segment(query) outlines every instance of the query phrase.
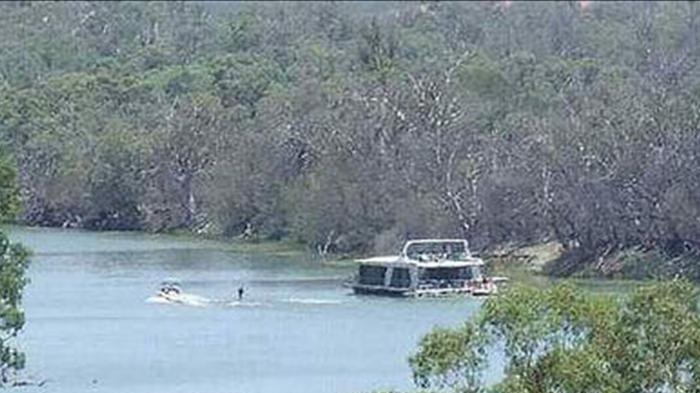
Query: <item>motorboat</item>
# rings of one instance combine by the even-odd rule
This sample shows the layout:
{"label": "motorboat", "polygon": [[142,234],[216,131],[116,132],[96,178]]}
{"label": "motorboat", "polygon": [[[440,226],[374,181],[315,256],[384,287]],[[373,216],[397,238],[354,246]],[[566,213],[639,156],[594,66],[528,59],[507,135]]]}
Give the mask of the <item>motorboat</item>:
{"label": "motorboat", "polygon": [[199,307],[206,307],[210,302],[210,300],[204,297],[183,292],[179,283],[179,282],[172,280],[166,280],[161,283],[159,291],[155,295],[148,298],[147,301],[153,303],[178,304]]}
{"label": "motorboat", "polygon": [[421,239],[407,241],[398,256],[383,256],[356,260],[358,267],[357,273],[347,285],[357,294],[364,294],[417,297],[430,296],[459,295],[488,296],[498,292],[498,284],[508,280],[503,277],[487,277],[484,273],[484,260],[472,255],[469,250],[467,241],[462,239]]}

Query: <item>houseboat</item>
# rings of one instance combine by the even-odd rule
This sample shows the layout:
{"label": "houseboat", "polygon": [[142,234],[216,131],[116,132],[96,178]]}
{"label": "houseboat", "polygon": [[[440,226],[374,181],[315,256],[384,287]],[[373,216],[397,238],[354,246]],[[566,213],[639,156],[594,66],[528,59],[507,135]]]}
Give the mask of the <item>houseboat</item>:
{"label": "houseboat", "polygon": [[462,239],[422,239],[408,241],[398,256],[375,257],[357,260],[358,272],[349,284],[356,294],[369,294],[395,296],[409,296],[413,297],[428,296],[457,295],[465,294],[479,296],[497,293],[496,283],[505,281],[505,278],[489,278],[484,275],[484,261],[470,254],[467,241]]}

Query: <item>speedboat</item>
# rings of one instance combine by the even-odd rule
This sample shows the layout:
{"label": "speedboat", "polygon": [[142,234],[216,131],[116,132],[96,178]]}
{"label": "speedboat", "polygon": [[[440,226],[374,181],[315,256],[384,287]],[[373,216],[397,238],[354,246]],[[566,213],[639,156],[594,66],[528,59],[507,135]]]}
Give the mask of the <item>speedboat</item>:
{"label": "speedboat", "polygon": [[487,277],[484,273],[484,261],[472,255],[469,250],[467,241],[462,239],[421,239],[406,242],[400,254],[396,256],[376,257],[358,260],[358,273],[347,285],[357,294],[366,294],[415,297],[430,296],[457,295],[489,296],[498,292],[497,284],[508,280],[502,277]]}
{"label": "speedboat", "polygon": [[153,296],[147,299],[149,302],[156,303],[179,304],[198,307],[203,307],[207,306],[210,300],[201,296],[185,293],[182,290],[180,285],[177,281],[167,280],[161,283],[159,291]]}

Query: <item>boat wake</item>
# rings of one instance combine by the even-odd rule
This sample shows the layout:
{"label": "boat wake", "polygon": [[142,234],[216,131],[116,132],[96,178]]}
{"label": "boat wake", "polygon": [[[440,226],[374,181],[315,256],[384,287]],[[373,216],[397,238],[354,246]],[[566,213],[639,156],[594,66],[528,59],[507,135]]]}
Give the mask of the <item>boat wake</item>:
{"label": "boat wake", "polygon": [[214,306],[232,308],[246,308],[285,304],[320,305],[327,305],[342,304],[340,300],[314,298],[304,298],[292,297],[272,300],[271,298],[267,300],[273,302],[266,304],[254,301],[241,299],[239,292],[239,298],[232,297],[220,299],[216,298],[212,299],[189,293],[183,292],[177,280],[171,279],[161,282],[161,289],[154,295],[146,299],[146,303],[163,304],[180,305],[192,307],[205,307]]}
{"label": "boat wake", "polygon": [[265,305],[265,304],[257,302],[237,301],[230,301],[223,304],[227,307],[261,307]]}
{"label": "boat wake", "polygon": [[147,304],[148,303],[163,304],[170,304],[171,302],[164,298],[160,296],[151,296],[146,299]]}
{"label": "boat wake", "polygon": [[304,298],[289,298],[284,302],[291,303],[301,304],[316,305],[328,305],[341,304],[344,302],[337,300],[326,299]]}
{"label": "boat wake", "polygon": [[160,294],[152,296],[146,299],[146,302],[150,303],[163,304],[168,304],[181,305],[193,307],[206,307],[213,302],[210,299],[200,296],[192,294],[180,293],[182,294],[170,294],[166,295]]}
{"label": "boat wake", "polygon": [[[232,308],[254,308],[270,306],[269,304],[251,301],[241,301],[215,300],[209,299],[195,295],[184,294],[175,298],[171,297],[167,298],[159,295],[152,296],[146,299],[146,303],[160,304],[179,305],[193,307],[205,307],[214,306]],[[325,299],[303,298],[290,298],[277,301],[281,303],[307,305],[333,305],[342,304],[342,301]]]}

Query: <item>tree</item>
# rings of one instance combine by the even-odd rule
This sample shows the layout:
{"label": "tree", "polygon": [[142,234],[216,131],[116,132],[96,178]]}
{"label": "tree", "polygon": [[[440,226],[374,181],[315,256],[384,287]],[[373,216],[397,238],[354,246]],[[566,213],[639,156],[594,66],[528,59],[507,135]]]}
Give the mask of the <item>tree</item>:
{"label": "tree", "polygon": [[[700,390],[700,314],[697,289],[687,281],[672,281],[640,287],[622,301],[610,295],[589,294],[569,284],[561,284],[545,290],[528,287],[517,287],[486,302],[476,319],[459,328],[434,330],[421,340],[418,351],[410,360],[416,383],[422,387],[448,387],[456,391],[531,392],[694,392]],[[489,389],[482,387],[481,375],[489,354],[501,349],[505,360],[505,375],[501,381]]]}
{"label": "tree", "polygon": [[[141,214],[139,210],[141,190],[144,186],[143,173],[144,150],[142,141],[132,133],[117,128],[118,131],[109,131],[104,134],[97,144],[95,154],[97,161],[93,167],[89,177],[90,187],[89,209],[86,218],[86,223],[90,228],[101,229],[116,229],[120,230],[139,229]],[[116,194],[113,190],[120,190]]]}
{"label": "tree", "polygon": [[[24,324],[24,315],[21,305],[22,291],[28,280],[23,276],[28,264],[28,251],[19,244],[12,244],[4,233],[0,232],[0,387],[12,382],[15,372],[23,368],[25,363],[25,355],[15,347],[14,341]],[[0,160],[0,220],[11,219],[16,212],[18,206],[17,189],[15,182],[15,173],[8,158],[3,156]]]}
{"label": "tree", "polygon": [[190,229],[195,225],[199,211],[196,195],[196,184],[198,177],[208,170],[214,163],[217,156],[217,151],[224,142],[224,130],[222,109],[218,98],[210,95],[202,94],[195,94],[182,97],[176,97],[172,110],[167,119],[162,132],[162,144],[157,149],[155,165],[166,183],[174,183],[174,193],[179,204],[180,222],[175,225]]}

